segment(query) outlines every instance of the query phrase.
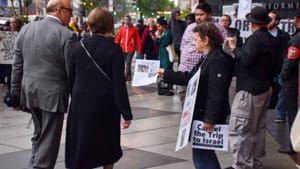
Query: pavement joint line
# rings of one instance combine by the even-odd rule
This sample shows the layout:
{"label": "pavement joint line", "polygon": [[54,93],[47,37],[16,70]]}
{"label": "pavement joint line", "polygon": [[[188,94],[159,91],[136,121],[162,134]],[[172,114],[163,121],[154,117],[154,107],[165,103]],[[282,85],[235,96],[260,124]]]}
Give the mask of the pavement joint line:
{"label": "pavement joint line", "polygon": [[[27,150],[29,149],[24,149],[24,148],[12,145],[11,145],[0,143],[0,145],[9,147],[14,148],[20,149],[21,152],[22,151]],[[15,151],[13,152],[9,152],[11,153],[18,152],[19,152],[19,151]],[[9,154],[9,153],[5,153],[5,154]]]}
{"label": "pavement joint line", "polygon": [[[167,142],[158,144],[149,145],[145,146],[134,147],[126,146],[124,147],[127,147],[135,149],[139,149],[140,150],[142,148],[146,148],[155,146],[168,144],[172,143],[176,143],[176,141],[169,141],[171,142]],[[148,152],[150,151],[142,150]],[[156,154],[158,154],[157,152]],[[178,158],[177,156],[176,158]],[[175,153],[175,150],[174,151]]]}
{"label": "pavement joint line", "polygon": [[122,135],[136,134],[145,132],[149,131],[153,131],[161,129],[165,129],[173,127],[177,127],[180,125],[173,125],[175,126],[161,127],[155,128],[146,130],[134,131],[126,133],[122,133]]}

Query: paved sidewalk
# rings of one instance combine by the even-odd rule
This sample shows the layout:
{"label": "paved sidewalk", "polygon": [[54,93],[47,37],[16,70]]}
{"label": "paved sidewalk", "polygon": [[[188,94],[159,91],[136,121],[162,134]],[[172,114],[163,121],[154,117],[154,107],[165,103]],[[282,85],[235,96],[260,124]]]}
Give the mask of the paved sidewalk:
{"label": "paved sidewalk", "polygon": [[[155,85],[138,88],[131,88],[128,84],[128,88],[131,104],[133,110],[134,118],[132,125],[129,129],[122,131],[122,143],[124,155],[120,161],[114,165],[116,169],[193,169],[191,147],[189,146],[177,152],[174,152],[178,128],[181,109],[181,104],[178,96],[157,96]],[[30,139],[32,135],[32,126],[28,126],[28,122],[30,118],[29,114],[22,112],[15,111],[4,106],[2,99],[6,89],[0,86],[0,169],[21,169],[26,168],[30,153],[31,144]],[[268,127],[271,132],[267,132],[266,137],[266,148],[265,169],[296,169],[295,164],[292,158],[287,155],[278,153],[279,144],[286,144],[286,139],[281,139],[286,137],[286,126],[281,124],[279,125],[274,123],[274,111],[268,111]],[[217,152],[222,168],[232,165],[232,157],[230,152]],[[63,134],[59,156],[57,162],[56,169],[64,169],[64,154],[65,132]],[[278,142],[272,135],[281,138]]]}

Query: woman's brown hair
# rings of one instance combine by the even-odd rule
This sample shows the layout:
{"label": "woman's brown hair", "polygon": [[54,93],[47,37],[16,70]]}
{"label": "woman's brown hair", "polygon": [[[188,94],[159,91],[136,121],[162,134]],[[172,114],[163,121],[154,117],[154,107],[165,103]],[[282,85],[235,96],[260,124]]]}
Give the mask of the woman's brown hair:
{"label": "woman's brown hair", "polygon": [[97,33],[105,34],[113,32],[113,26],[114,28],[113,21],[113,17],[110,11],[109,12],[106,8],[96,7],[98,8],[94,8],[90,13],[88,17],[88,25],[89,25],[92,32],[92,33],[96,34]]}
{"label": "woman's brown hair", "polygon": [[215,23],[211,22],[203,22],[196,26],[193,30],[193,32],[198,34],[201,39],[204,39],[206,35],[209,39],[209,46],[213,49],[217,47],[221,47],[224,41],[224,40],[219,30],[215,25]]}

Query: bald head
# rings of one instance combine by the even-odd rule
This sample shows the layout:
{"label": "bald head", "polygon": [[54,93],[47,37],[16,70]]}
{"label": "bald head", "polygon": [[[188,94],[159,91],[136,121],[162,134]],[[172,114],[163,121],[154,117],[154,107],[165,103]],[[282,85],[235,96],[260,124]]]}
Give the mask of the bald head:
{"label": "bald head", "polygon": [[49,0],[48,2],[46,11],[48,15],[51,15],[57,17],[62,23],[62,24],[66,26],[69,22],[71,17],[72,17],[72,11],[71,4],[70,0]]}
{"label": "bald head", "polygon": [[47,8],[51,8],[66,7],[71,8],[71,5],[70,0],[49,0],[47,6]]}

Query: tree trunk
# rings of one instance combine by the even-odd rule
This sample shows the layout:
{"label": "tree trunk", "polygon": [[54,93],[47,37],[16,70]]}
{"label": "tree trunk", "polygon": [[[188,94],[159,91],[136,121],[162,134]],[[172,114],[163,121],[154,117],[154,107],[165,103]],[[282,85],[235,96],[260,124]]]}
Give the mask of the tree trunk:
{"label": "tree trunk", "polygon": [[14,0],[10,0],[11,2],[11,7],[13,15],[14,16],[16,16],[17,15],[15,9],[14,4]]}

